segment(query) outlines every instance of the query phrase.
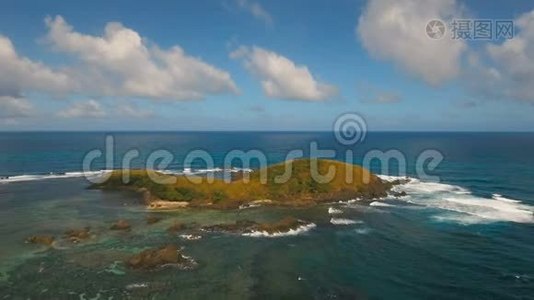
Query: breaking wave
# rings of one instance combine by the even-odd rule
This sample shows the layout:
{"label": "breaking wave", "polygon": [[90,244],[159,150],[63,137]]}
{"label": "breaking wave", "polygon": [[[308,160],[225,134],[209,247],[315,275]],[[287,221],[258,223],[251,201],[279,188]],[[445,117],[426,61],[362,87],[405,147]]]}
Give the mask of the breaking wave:
{"label": "breaking wave", "polygon": [[34,181],[52,179],[77,178],[75,177],[96,177],[101,176],[111,171],[107,170],[99,170],[101,171],[79,172],[52,173],[46,174],[28,175],[24,175],[8,176],[0,177],[0,183],[25,182],[30,181]]}
{"label": "breaking wave", "polygon": [[332,215],[335,214],[342,214],[343,212],[342,210],[331,207],[330,208],[329,206],[328,213]]}
{"label": "breaking wave", "polygon": [[295,229],[290,229],[289,231],[285,232],[281,232],[269,233],[265,231],[254,231],[242,234],[243,236],[254,237],[268,237],[272,238],[288,236],[293,236],[301,234],[307,232],[316,227],[316,224],[312,223],[302,225],[298,227]]}
{"label": "breaking wave", "polygon": [[[24,182],[33,181],[55,179],[59,179],[83,177],[94,178],[105,175],[107,173],[112,171],[108,170],[98,170],[100,171],[76,172],[72,172],[56,173],[52,172],[47,174],[30,174],[24,175],[4,176],[0,176],[0,183]],[[198,175],[221,172],[234,173],[242,172],[247,173],[253,172],[253,169],[241,168],[234,168],[228,169],[215,168],[211,169],[203,169],[193,170],[189,168],[186,168],[182,170],[165,170],[159,172],[170,175]]]}
{"label": "breaking wave", "polygon": [[[393,190],[397,192],[405,191],[409,196],[397,199],[397,201],[403,201],[425,207],[446,210],[450,212],[433,218],[440,221],[451,221],[463,224],[470,224],[496,222],[500,221],[522,223],[534,223],[534,207],[517,200],[507,198],[499,194],[493,194],[491,198],[487,198],[475,195],[468,190],[459,186],[449,184],[434,182],[427,182],[412,178],[407,178],[407,182],[394,187]],[[402,177],[386,176],[378,176],[384,180],[391,181]]]}
{"label": "breaking wave", "polygon": [[362,221],[358,221],[349,219],[341,218],[331,218],[330,221],[331,224],[336,225],[346,225],[359,224],[363,223]]}
{"label": "breaking wave", "polygon": [[395,206],[387,203],[386,203],[378,201],[374,201],[369,204],[370,206],[381,207],[393,207]]}

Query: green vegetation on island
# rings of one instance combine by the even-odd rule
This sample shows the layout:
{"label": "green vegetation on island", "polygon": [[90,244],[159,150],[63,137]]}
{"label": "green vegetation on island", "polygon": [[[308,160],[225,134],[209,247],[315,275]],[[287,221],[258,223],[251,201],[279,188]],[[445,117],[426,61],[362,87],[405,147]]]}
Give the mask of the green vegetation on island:
{"label": "green vegetation on island", "polygon": [[[228,182],[219,178],[214,178],[210,181],[206,176],[155,174],[169,184],[157,183],[150,177],[147,170],[128,170],[129,180],[124,183],[122,170],[115,170],[105,182],[92,185],[91,188],[110,190],[130,189],[144,194],[144,200],[148,207],[157,209],[187,207],[207,207],[219,209],[231,209],[246,205],[260,204],[290,206],[302,206],[311,205],[323,202],[342,201],[353,199],[369,200],[386,196],[393,183],[385,182],[360,166],[333,160],[317,159],[300,159],[276,164],[263,169],[253,171],[249,174],[240,174]],[[312,174],[312,170],[316,170],[316,174],[325,175],[334,170],[333,175],[325,182],[317,181]],[[291,175],[281,182],[279,179],[291,169]]]}

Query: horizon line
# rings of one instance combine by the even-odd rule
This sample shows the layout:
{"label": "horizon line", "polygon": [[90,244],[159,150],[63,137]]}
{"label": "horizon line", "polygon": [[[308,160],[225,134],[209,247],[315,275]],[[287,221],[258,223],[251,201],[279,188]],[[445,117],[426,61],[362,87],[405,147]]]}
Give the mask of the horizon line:
{"label": "horizon line", "polygon": [[[331,133],[336,131],[330,130],[4,130],[6,131],[0,130],[0,134],[11,133]],[[367,133],[534,133],[534,130],[368,130]]]}

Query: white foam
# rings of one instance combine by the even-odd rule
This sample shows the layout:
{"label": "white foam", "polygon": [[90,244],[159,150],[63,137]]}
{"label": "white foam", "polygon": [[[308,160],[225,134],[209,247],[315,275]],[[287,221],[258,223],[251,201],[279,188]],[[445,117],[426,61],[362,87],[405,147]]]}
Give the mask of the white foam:
{"label": "white foam", "polygon": [[0,179],[0,183],[4,183],[21,182],[33,181],[53,179],[73,178],[80,177],[99,177],[111,171],[107,170],[99,170],[101,171],[77,172],[68,172],[60,174],[56,174],[52,173],[44,175],[23,175],[11,176],[4,178]]}
{"label": "white foam", "polygon": [[[77,172],[68,172],[59,174],[57,173],[41,174],[29,175],[20,175],[0,177],[0,184],[4,183],[21,182],[54,179],[58,179],[82,177],[93,178],[105,175],[107,173],[112,171],[110,170],[98,170],[100,171]],[[213,168],[209,169],[199,169],[197,170],[189,168],[185,168],[182,170],[164,170],[158,171],[164,174],[171,175],[196,175],[220,172],[228,172],[233,173],[242,172],[249,173],[254,171],[252,169],[244,168],[236,168],[234,167],[230,169]]]}
{"label": "white foam", "polygon": [[[504,221],[522,223],[534,223],[534,207],[523,203],[517,200],[509,199],[498,194],[494,194],[491,199],[474,195],[467,189],[457,186],[443,183],[433,182],[425,182],[411,177],[407,183],[395,186],[393,189],[398,192],[403,191],[409,195],[397,200],[404,201],[418,205],[431,208],[436,208],[451,211],[463,215],[455,218],[448,215],[436,218],[442,220],[456,221],[463,224],[483,223],[500,221]],[[465,215],[472,216],[466,219]]]}
{"label": "white foam", "polygon": [[356,198],[354,199],[350,199],[345,201],[341,201],[341,200],[336,203],[343,204],[351,204],[356,203],[356,202],[361,200],[360,198]]}
{"label": "white foam", "polygon": [[148,283],[143,282],[141,283],[136,283],[128,284],[126,287],[126,289],[130,290],[134,289],[147,288],[149,286]]}
{"label": "white foam", "polygon": [[385,175],[377,174],[376,176],[385,181],[390,182],[397,180],[408,180],[409,178],[410,177],[401,176]]}
{"label": "white foam", "polygon": [[188,240],[198,240],[202,238],[203,237],[199,235],[187,234],[183,234],[178,236],[180,237],[180,238]]}
{"label": "white foam", "polygon": [[363,228],[359,228],[355,230],[356,233],[361,234],[368,234],[370,231],[370,229],[365,227]]}
{"label": "white foam", "polygon": [[521,201],[517,200],[510,199],[502,196],[503,195],[497,194],[492,194],[492,199],[506,202],[517,203],[521,203]]}
{"label": "white foam", "polygon": [[330,221],[331,224],[336,225],[349,225],[363,223],[362,221],[358,221],[349,219],[339,218],[331,218]]}
{"label": "white foam", "polygon": [[369,204],[370,206],[381,207],[393,207],[395,206],[387,203],[376,201],[374,201]]}
{"label": "white foam", "polygon": [[288,236],[293,236],[301,234],[307,232],[316,227],[316,224],[312,223],[307,224],[299,226],[299,227],[295,229],[291,229],[287,232],[283,232],[269,233],[265,231],[255,231],[247,233],[243,233],[242,235],[244,236],[253,237],[267,237],[272,238]]}
{"label": "white foam", "polygon": [[342,214],[343,212],[342,210],[331,207],[329,207],[328,212],[328,213],[332,215],[333,214]]}

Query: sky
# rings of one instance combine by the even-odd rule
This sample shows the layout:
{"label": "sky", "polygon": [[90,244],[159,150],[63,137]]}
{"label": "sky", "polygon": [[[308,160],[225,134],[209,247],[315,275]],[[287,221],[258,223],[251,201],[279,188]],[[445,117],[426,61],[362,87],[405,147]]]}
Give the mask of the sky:
{"label": "sky", "polygon": [[[532,131],[534,127],[534,1],[460,0],[294,0],[100,1],[47,1],[5,0],[0,3],[0,131],[38,131],[57,130],[82,131],[137,130],[158,131],[257,130],[276,131],[331,130],[336,118],[348,112],[357,113],[364,119],[369,131]],[[489,20],[493,25],[490,39],[454,38],[454,20]],[[496,20],[513,21],[514,37],[495,37]],[[441,20],[446,26],[442,38],[430,38],[426,31],[429,20]]]}

